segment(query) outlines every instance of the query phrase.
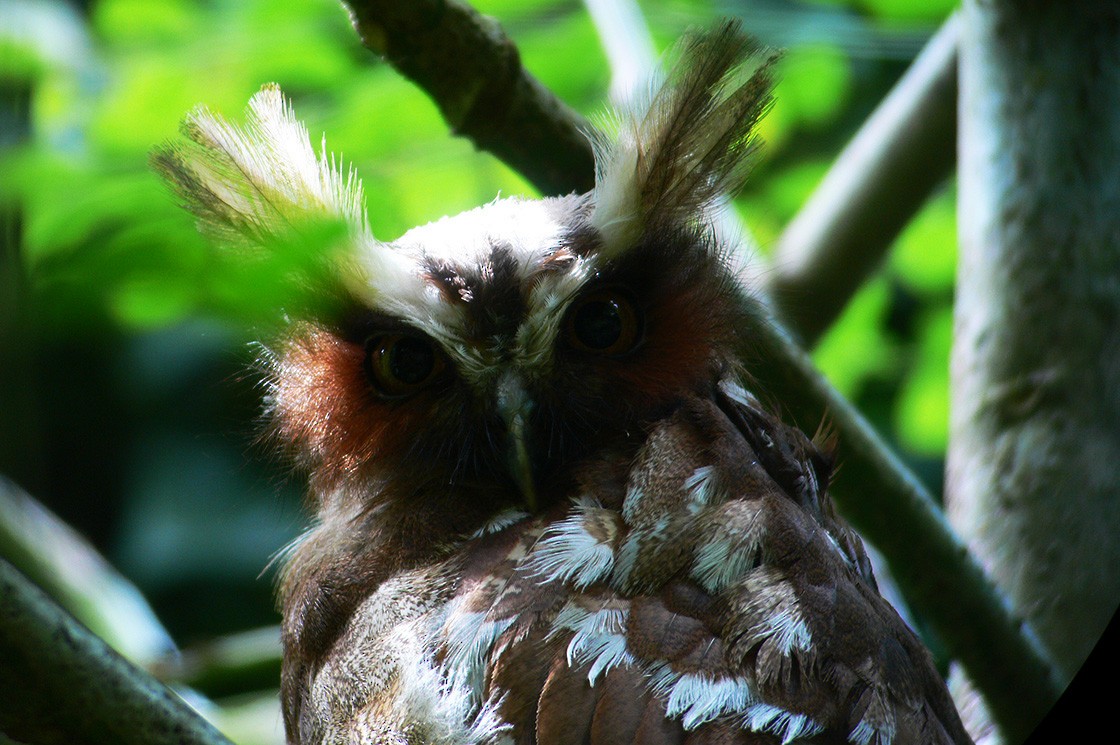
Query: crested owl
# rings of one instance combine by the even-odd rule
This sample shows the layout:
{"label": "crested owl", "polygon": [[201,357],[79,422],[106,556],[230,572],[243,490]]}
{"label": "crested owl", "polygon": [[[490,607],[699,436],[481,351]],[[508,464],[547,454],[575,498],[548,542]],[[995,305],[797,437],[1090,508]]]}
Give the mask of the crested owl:
{"label": "crested owl", "polygon": [[757,144],[751,131],[769,104],[771,56],[732,23],[684,38],[665,81],[642,106],[619,114],[617,135],[593,135],[598,173],[591,192],[544,199],[507,198],[413,229],[391,242],[372,237],[357,180],[324,152],[317,156],[277,87],[267,86],[251,100],[244,127],[200,109],[187,118],[184,141],[156,152],[155,163],[211,235],[242,250],[295,234],[307,218],[334,218],[346,224],[344,244],[317,285],[336,300],[324,310],[291,315],[284,336],[266,353],[267,408],[272,434],[308,474],[315,523],[289,552],[281,581],[284,657],[281,698],[289,743],[465,744],[470,743],[849,743],[853,745],[920,745],[970,742],[927,650],[878,592],[862,542],[836,513],[829,495],[830,448],[780,421],[751,388],[744,335],[756,310],[712,224],[713,202],[740,186]]}

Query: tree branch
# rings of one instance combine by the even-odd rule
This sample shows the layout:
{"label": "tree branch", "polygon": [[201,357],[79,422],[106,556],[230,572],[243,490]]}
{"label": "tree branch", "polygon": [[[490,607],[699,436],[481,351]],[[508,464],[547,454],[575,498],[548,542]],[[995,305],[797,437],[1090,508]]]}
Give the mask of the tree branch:
{"label": "tree branch", "polygon": [[1120,588],[1120,512],[1116,489],[1120,479],[1120,439],[1116,424],[1120,403],[1120,338],[1116,320],[1120,315],[1120,232],[1117,221],[1120,187],[1120,6],[1113,2],[1056,3],[969,0],[962,5],[960,160],[958,202],[960,248],[955,296],[946,503],[949,517],[1007,597],[1010,608],[1027,618],[1066,682],[1080,669],[1115,614]]}
{"label": "tree branch", "polygon": [[0,559],[0,691],[0,731],[19,740],[46,745],[76,743],[113,743],[117,745],[232,745],[226,738],[168,689],[115,653],[107,644],[88,631],[7,562]]}
{"label": "tree branch", "polygon": [[774,255],[768,290],[780,316],[795,330],[806,345],[811,346],[833,322],[868,276],[875,270],[894,241],[931,194],[953,170],[956,156],[957,68],[960,20],[956,14],[949,18],[839,156],[816,190],[784,231]]}
{"label": "tree branch", "polygon": [[582,133],[589,128],[585,120],[542,85],[521,66],[519,51],[496,21],[455,0],[344,0],[363,45],[385,58],[402,74],[430,94],[454,133],[467,138],[517,170],[547,196],[590,190],[594,183],[594,161],[590,143]]}
{"label": "tree branch", "polygon": [[0,475],[0,554],[50,595],[91,630],[132,662],[145,667],[174,655],[176,651],[174,643],[138,589],[110,565],[81,535],[10,481]]}
{"label": "tree branch", "polygon": [[[986,694],[1002,727],[1018,732],[1017,722],[1032,721],[1057,699],[1059,689],[1048,664],[1031,643],[1020,622],[1010,616],[993,587],[946,524],[940,510],[918,480],[897,459],[860,415],[828,384],[786,332],[760,308],[752,348],[743,354],[762,389],[782,403],[797,422],[814,425],[827,416],[834,422],[842,445],[843,470],[833,488],[838,501],[851,522],[885,553],[906,596],[914,608],[928,618],[954,655],[963,663]],[[401,4],[376,0],[350,1],[356,28],[369,47],[380,50],[390,29],[401,29],[403,16],[415,25],[418,16],[440,9],[434,24],[443,38],[477,38],[490,35],[503,41],[466,49],[464,58],[440,52],[422,63],[407,55],[402,73],[419,82],[445,112],[461,109],[462,68],[498,67],[517,56],[507,48],[513,45],[493,24],[454,2],[425,1]],[[576,173],[563,148],[538,147],[519,154],[533,161],[527,177],[538,183],[535,174],[548,173],[557,176],[546,193],[586,190],[592,181],[593,165],[584,159]],[[564,108],[564,113],[548,125],[546,132],[568,131],[559,140],[567,143],[580,136],[580,120]],[[539,141],[539,134],[517,128],[529,119],[507,116],[502,134],[515,142]],[[921,180],[911,160],[902,170],[908,179]],[[517,169],[523,167],[494,148],[493,153]],[[910,149],[890,150],[890,157],[902,157]],[[449,119],[458,133],[470,136],[470,132]],[[497,61],[469,60],[490,55],[499,55]],[[402,56],[399,51],[387,55],[395,65]],[[865,209],[876,206],[865,199],[857,203]],[[489,140],[474,140],[478,146],[489,149]],[[422,79],[412,71],[419,66],[425,68]],[[409,55],[420,54],[421,46],[411,46]],[[400,33],[401,40],[417,38],[410,33]],[[898,175],[901,169],[884,171]]]}
{"label": "tree branch", "polygon": [[648,81],[650,74],[656,70],[658,60],[657,54],[640,8],[635,0],[583,0],[595,27],[611,70],[609,97],[616,106],[626,105],[635,92]]}
{"label": "tree branch", "polygon": [[763,392],[780,403],[787,415],[804,426],[828,419],[838,435],[840,468],[830,489],[845,517],[887,557],[893,576],[911,607],[926,619],[981,689],[995,719],[1005,733],[1021,736],[1057,701],[1061,688],[1054,670],[1035,642],[1035,635],[1022,620],[1010,615],[1002,596],[947,524],[945,516],[918,478],[897,457],[856,409],[834,390],[785,330],[759,312],[757,326],[751,330],[752,345],[742,356]]}

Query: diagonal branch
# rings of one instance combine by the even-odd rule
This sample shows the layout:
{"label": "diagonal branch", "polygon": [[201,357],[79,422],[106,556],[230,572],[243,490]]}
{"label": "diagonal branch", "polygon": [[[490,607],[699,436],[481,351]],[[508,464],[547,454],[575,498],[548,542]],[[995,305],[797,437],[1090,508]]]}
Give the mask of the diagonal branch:
{"label": "diagonal branch", "polygon": [[76,531],[4,476],[0,474],[0,555],[56,600],[86,626],[129,660],[144,668],[176,655],[175,644],[137,588],[115,569]]}
{"label": "diagonal branch", "polygon": [[961,23],[956,15],[950,17],[900,80],[841,153],[817,189],[786,228],[774,253],[768,288],[780,314],[810,347],[838,316],[852,296],[876,268],[897,237],[934,190],[953,172],[956,155],[957,58]]}
{"label": "diagonal branch", "polygon": [[345,0],[363,45],[385,58],[401,73],[429,93],[453,131],[490,152],[522,174],[546,196],[588,191],[594,184],[594,163],[591,145],[582,132],[589,130],[585,120],[521,67],[519,51],[495,20],[456,0]]}
{"label": "diagonal branch", "polygon": [[4,560],[0,560],[0,691],[0,731],[19,740],[47,745],[81,742],[103,742],[124,745],[228,745],[232,744],[171,691],[118,655]]}
{"label": "diagonal branch", "polygon": [[[833,492],[846,515],[887,556],[910,604],[928,619],[956,657],[961,660],[986,695],[997,720],[1007,732],[1017,733],[1057,699],[1059,690],[1049,665],[1030,641],[1030,633],[1008,613],[998,593],[947,526],[939,509],[916,477],[905,468],[860,415],[823,378],[786,332],[759,308],[753,348],[745,355],[761,388],[780,400],[796,421],[806,424],[832,418],[842,444],[843,472]],[[473,98],[457,88],[463,80],[461,69],[503,68],[517,58],[508,39],[494,25],[453,0],[428,0],[399,4],[383,0],[349,0],[356,28],[368,47],[382,53],[433,96],[457,133],[471,136],[471,130],[461,125],[462,100]],[[547,193],[586,190],[591,184],[594,164],[584,159],[574,166],[564,148],[540,147],[518,153],[534,163],[522,172]],[[418,43],[435,33],[417,34],[413,26],[436,27],[441,38],[496,38],[502,41],[459,50],[469,60],[437,50],[422,62],[417,60],[430,48]],[[559,142],[569,142],[580,136],[580,120],[559,105],[549,109],[563,112],[545,129],[552,136],[566,130]],[[518,129],[532,120],[521,117],[504,117],[504,136],[517,143],[539,142],[539,133]],[[522,160],[510,160],[503,148],[490,150],[515,168],[522,169]],[[491,139],[475,139],[477,146],[491,149]],[[436,20],[422,23],[418,17],[435,12]],[[497,54],[493,61],[473,59]],[[544,181],[539,174],[550,174],[555,180]]]}

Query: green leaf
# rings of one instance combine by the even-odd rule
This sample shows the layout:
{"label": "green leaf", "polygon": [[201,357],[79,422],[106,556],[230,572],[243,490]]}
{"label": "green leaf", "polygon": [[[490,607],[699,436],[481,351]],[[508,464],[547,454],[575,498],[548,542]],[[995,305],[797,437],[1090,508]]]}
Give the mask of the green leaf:
{"label": "green leaf", "polygon": [[148,45],[157,40],[175,43],[192,36],[201,29],[202,13],[198,4],[176,0],[102,0],[93,5],[92,23],[100,38],[109,46]]}
{"label": "green leaf", "polygon": [[819,342],[812,355],[814,361],[838,391],[847,398],[854,398],[860,386],[869,376],[890,370],[897,362],[896,349],[880,331],[888,300],[888,285],[881,276],[868,282],[852,299],[838,320]]}
{"label": "green leaf", "polygon": [[889,21],[933,21],[938,22],[942,20],[959,5],[959,0],[860,0],[860,5],[878,17]]}
{"label": "green leaf", "polygon": [[955,205],[956,189],[945,189],[924,206],[899,237],[890,256],[889,264],[907,286],[921,295],[942,295],[951,292],[955,279],[957,259],[957,229]]}
{"label": "green leaf", "polygon": [[768,118],[774,118],[786,128],[797,126],[813,128],[829,123],[848,99],[851,86],[851,73],[847,56],[839,48],[821,44],[793,47],[780,62],[776,76],[778,83],[773,111]]}
{"label": "green leaf", "polygon": [[949,420],[949,359],[953,326],[952,309],[947,307],[933,313],[924,320],[913,368],[903,383],[895,409],[895,425],[900,439],[907,448],[924,455],[943,455],[947,447]]}

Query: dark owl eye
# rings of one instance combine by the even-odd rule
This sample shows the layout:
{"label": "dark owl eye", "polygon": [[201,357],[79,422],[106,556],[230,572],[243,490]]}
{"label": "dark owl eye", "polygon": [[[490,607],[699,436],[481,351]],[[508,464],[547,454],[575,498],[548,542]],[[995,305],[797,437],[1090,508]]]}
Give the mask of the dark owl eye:
{"label": "dark owl eye", "polygon": [[376,390],[388,397],[404,397],[444,378],[447,371],[446,359],[430,340],[418,336],[403,334],[386,334],[372,337],[366,343],[365,371]]}
{"label": "dark owl eye", "polygon": [[626,294],[616,289],[608,289],[591,293],[578,300],[569,312],[566,325],[566,336],[569,344],[577,350],[611,356],[624,354],[635,348],[641,340],[641,319],[633,303]]}

